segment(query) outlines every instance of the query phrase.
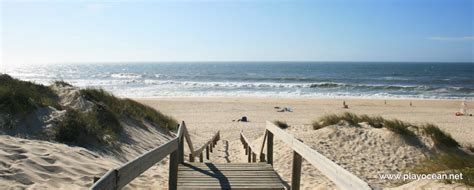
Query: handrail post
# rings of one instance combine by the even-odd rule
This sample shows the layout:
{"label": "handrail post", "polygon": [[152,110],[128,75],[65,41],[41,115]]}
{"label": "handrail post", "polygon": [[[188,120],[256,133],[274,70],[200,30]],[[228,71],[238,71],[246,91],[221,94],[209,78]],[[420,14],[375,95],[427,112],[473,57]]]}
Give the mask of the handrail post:
{"label": "handrail post", "polygon": [[179,162],[178,158],[179,150],[175,150],[177,151],[172,152],[170,156],[169,169],[169,189],[171,190],[175,190],[177,189],[178,171],[178,162]]}
{"label": "handrail post", "polygon": [[293,162],[291,187],[291,190],[299,190],[300,188],[301,169],[302,159],[301,155],[299,155],[296,151],[293,151]]}
{"label": "handrail post", "polygon": [[[178,159],[179,163],[184,163],[184,140],[185,136],[184,134],[180,134],[178,144]],[[183,128],[182,132],[184,133],[185,131]],[[184,127],[184,125],[182,125],[179,127]]]}
{"label": "handrail post", "polygon": [[267,130],[267,163],[273,166],[273,133]]}
{"label": "handrail post", "polygon": [[189,162],[194,162],[195,160],[195,159],[192,153],[190,153],[189,156]]}
{"label": "handrail post", "polygon": [[256,162],[256,153],[252,153],[252,162]]}
{"label": "handrail post", "polygon": [[265,162],[265,155],[266,154],[262,153],[260,155],[260,162]]}
{"label": "handrail post", "polygon": [[206,159],[209,160],[209,149],[210,145],[206,146]]}
{"label": "handrail post", "polygon": [[248,156],[248,163],[252,162],[251,161],[251,155],[252,157],[251,151],[252,151],[250,147],[251,146],[247,146]]}
{"label": "handrail post", "polygon": [[199,156],[199,160],[202,164],[203,160],[203,153],[201,152]]}

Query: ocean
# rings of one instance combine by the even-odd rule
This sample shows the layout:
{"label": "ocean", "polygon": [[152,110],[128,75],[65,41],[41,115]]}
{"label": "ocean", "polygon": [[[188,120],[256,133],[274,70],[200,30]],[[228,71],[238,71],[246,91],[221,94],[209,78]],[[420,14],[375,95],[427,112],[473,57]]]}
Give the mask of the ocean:
{"label": "ocean", "polygon": [[470,63],[392,63],[318,62],[246,62],[242,63],[234,62],[202,62],[198,63],[129,63],[41,65],[6,68],[6,73],[14,77],[47,85],[60,79],[80,87],[102,88],[122,97],[187,97],[192,96],[245,97],[332,98],[366,98],[389,99],[405,98],[424,99],[474,99],[474,64]]}

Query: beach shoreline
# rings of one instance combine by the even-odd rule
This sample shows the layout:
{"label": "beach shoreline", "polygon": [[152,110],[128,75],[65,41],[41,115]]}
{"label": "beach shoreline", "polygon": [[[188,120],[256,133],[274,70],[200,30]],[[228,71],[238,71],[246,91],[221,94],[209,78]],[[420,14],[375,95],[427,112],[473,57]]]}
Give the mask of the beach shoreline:
{"label": "beach shoreline", "polygon": [[[348,112],[352,112],[358,114],[365,114],[384,117],[388,119],[396,119],[417,124],[432,123],[449,133],[462,144],[474,144],[472,139],[474,128],[474,116],[455,116],[455,112],[458,112],[461,104],[463,100],[443,100],[397,99],[351,99],[333,98],[329,99],[321,98],[284,98],[234,97],[158,97],[154,98],[132,98],[139,102],[150,106],[166,114],[171,115],[180,121],[187,121],[189,128],[210,126],[212,123],[227,126],[232,126],[237,124],[231,120],[236,120],[243,116],[248,116],[251,121],[244,125],[253,125],[257,128],[263,129],[265,121],[282,120],[287,121],[290,125],[297,126],[309,125],[312,121],[325,114]],[[294,112],[277,112],[276,106],[281,107],[290,107],[294,109]],[[349,105],[349,109],[342,109],[343,100]],[[469,101],[467,105],[471,105]]]}

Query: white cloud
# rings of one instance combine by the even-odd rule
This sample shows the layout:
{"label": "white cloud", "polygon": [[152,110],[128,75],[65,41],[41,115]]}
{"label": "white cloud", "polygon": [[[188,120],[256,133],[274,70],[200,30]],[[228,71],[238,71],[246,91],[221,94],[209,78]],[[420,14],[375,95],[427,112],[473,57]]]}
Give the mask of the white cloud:
{"label": "white cloud", "polygon": [[453,37],[442,37],[436,36],[438,37],[431,37],[425,38],[429,40],[444,41],[469,41],[474,40],[474,36],[469,36]]}

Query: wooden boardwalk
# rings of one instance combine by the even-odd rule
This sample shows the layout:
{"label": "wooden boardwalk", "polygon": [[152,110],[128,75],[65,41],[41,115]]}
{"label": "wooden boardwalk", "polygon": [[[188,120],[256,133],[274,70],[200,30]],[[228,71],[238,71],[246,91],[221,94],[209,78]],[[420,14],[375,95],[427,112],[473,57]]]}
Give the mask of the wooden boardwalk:
{"label": "wooden boardwalk", "polygon": [[[99,178],[94,177],[94,183],[91,188],[93,190],[116,190],[124,187],[138,176],[157,163],[169,155],[169,170],[168,187],[170,190],[183,189],[286,189],[284,183],[279,177],[273,168],[273,142],[274,136],[292,149],[293,153],[293,157],[291,183],[290,190],[299,190],[300,186],[301,172],[301,166],[303,159],[318,169],[321,173],[334,182],[337,187],[341,189],[354,190],[352,189],[368,190],[373,188],[353,174],[343,168],[294,137],[276,126],[272,123],[267,121],[264,137],[260,147],[254,147],[241,131],[240,136],[248,163],[204,163],[204,157],[208,160],[216,144],[220,139],[220,133],[219,131],[208,141],[199,148],[195,149],[192,143],[184,121],[180,126],[175,138],[170,141],[155,148],[117,168],[111,169],[103,176]],[[189,162],[184,162],[184,146],[185,140],[189,148]],[[194,158],[199,157],[199,162]]]}
{"label": "wooden boardwalk", "polygon": [[263,162],[261,163],[184,163],[179,165],[178,172],[178,182],[177,189],[190,189],[248,189],[257,189],[280,190],[285,189],[282,181],[274,170],[272,166],[269,164]]}

